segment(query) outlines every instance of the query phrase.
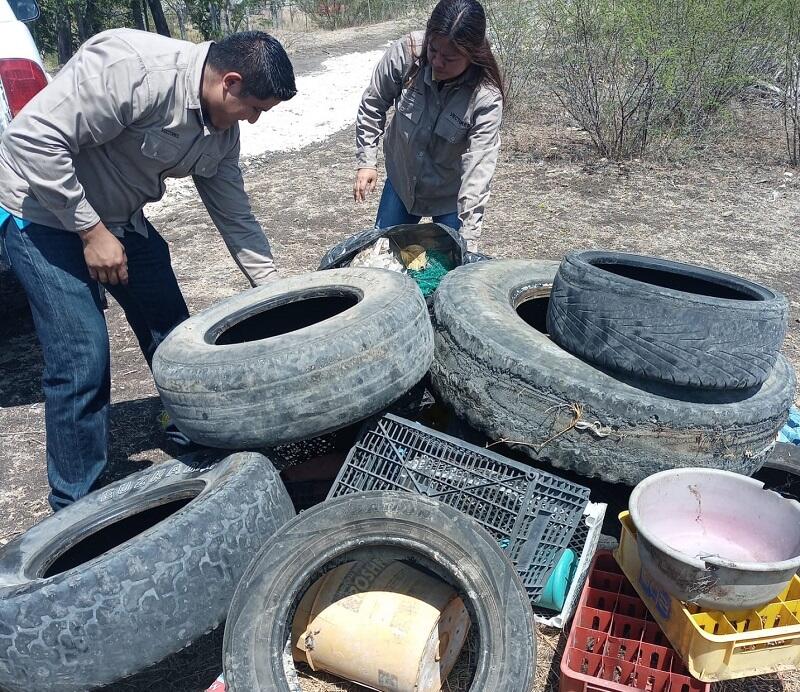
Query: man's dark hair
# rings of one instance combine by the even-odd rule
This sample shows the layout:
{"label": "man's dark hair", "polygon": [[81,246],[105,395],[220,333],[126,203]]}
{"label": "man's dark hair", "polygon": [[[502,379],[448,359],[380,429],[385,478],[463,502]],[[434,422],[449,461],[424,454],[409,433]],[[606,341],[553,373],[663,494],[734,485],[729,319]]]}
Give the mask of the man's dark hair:
{"label": "man's dark hair", "polygon": [[209,50],[206,65],[220,73],[237,72],[242,76],[242,96],[255,96],[259,100],[274,98],[284,101],[291,99],[296,93],[295,79],[292,65],[284,49],[278,40],[265,32],[257,31],[247,31],[233,34],[216,43],[212,44]]}

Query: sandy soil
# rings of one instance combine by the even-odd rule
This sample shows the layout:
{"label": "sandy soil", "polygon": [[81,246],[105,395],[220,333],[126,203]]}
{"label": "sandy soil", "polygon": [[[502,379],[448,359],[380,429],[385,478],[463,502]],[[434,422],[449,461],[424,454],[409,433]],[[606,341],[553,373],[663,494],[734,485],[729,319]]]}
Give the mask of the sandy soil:
{"label": "sandy soil", "polygon": [[[536,94],[505,128],[503,150],[484,227],[482,250],[498,257],[560,258],[569,248],[606,248],[659,255],[731,271],[777,288],[787,294],[792,308],[784,352],[797,368],[800,363],[800,250],[797,242],[800,211],[800,172],[786,169],[784,146],[777,113],[759,101],[738,104],[727,128],[697,159],[674,163],[646,161],[609,162],[594,155],[585,136],[544,94]],[[324,252],[336,242],[372,224],[378,196],[357,207],[352,201],[353,133],[350,127],[300,151],[268,153],[248,160],[242,165],[255,212],[267,230],[280,270],[287,275],[313,270]],[[20,311],[0,321],[0,546],[48,514],[40,354],[29,319]],[[163,438],[155,421],[161,409],[149,372],[119,307],[112,302],[107,314],[112,347],[112,420],[108,480],[163,461],[180,451]],[[173,204],[161,205],[149,216],[171,244],[175,269],[192,312],[247,287],[197,198],[181,194]],[[285,36],[299,73],[314,71],[324,59],[349,52],[375,50],[409,26],[407,21],[331,33]],[[557,665],[549,662],[564,640],[552,632],[539,634],[539,672],[536,690],[557,690]],[[800,691],[796,676],[787,675],[716,686],[720,692]],[[304,690],[352,689],[346,686],[306,681]],[[170,685],[168,689],[196,689]]]}

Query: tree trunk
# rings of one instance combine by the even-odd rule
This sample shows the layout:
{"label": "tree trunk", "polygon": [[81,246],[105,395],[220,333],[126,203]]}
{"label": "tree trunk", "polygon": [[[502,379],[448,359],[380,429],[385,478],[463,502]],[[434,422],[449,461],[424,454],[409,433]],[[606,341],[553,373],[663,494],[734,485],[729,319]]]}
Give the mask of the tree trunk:
{"label": "tree trunk", "polygon": [[143,31],[146,30],[142,8],[141,0],[130,0],[130,10],[135,28]]}
{"label": "tree trunk", "polygon": [[90,19],[88,16],[88,9],[86,5],[82,3],[78,3],[76,9],[76,26],[78,41],[81,44],[91,37],[92,33],[90,23]]}
{"label": "tree trunk", "polygon": [[225,2],[222,6],[221,10],[222,20],[224,27],[224,35],[227,36],[231,34],[232,32],[230,20],[230,12],[229,3]]}
{"label": "tree trunk", "polygon": [[182,40],[187,40],[186,23],[186,12],[184,7],[179,7],[176,11],[176,15],[179,27],[180,36]]}
{"label": "tree trunk", "polygon": [[57,6],[58,10],[57,31],[57,48],[59,64],[64,65],[73,55],[72,44],[71,16],[66,0],[61,0]]}
{"label": "tree trunk", "polygon": [[219,14],[219,9],[211,0],[208,4],[209,10],[209,16],[211,32],[211,36],[216,39],[221,35],[220,19]]}
{"label": "tree trunk", "polygon": [[158,33],[165,36],[171,36],[169,28],[162,7],[161,0],[147,0],[154,22],[155,28]]}

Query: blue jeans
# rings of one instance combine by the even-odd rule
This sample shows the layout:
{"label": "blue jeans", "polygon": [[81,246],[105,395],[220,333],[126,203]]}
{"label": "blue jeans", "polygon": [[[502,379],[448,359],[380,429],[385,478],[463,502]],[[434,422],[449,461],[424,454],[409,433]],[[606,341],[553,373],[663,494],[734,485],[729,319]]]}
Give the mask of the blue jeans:
{"label": "blue jeans", "polygon": [[[98,283],[90,278],[84,258],[82,241],[76,233],[35,224],[21,230],[9,219],[0,230],[12,268],[26,291],[44,358],[43,388],[44,392],[48,479],[51,487],[50,504],[56,511],[89,493],[106,466],[109,422],[110,385],[109,338],[100,299]],[[123,309],[149,366],[157,346],[175,326],[188,317],[188,311],[171,266],[169,250],[165,241],[148,222],[148,239],[131,232],[121,239],[127,256],[129,285],[104,285]]]}
{"label": "blue jeans", "polygon": [[[387,176],[380,200],[375,224],[375,228],[387,228],[391,226],[402,224],[416,224],[423,217],[409,213]],[[456,211],[446,214],[432,217],[434,222],[446,225],[458,231],[461,226],[461,222]]]}

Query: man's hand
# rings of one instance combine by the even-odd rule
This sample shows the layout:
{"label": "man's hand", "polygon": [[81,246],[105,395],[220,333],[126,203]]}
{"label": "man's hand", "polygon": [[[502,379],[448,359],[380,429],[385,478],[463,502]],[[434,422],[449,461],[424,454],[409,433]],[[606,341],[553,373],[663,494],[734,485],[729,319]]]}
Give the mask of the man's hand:
{"label": "man's hand", "polygon": [[354,199],[356,202],[365,201],[367,194],[375,190],[377,179],[377,170],[370,168],[362,168],[357,171],[356,177],[353,190]]}
{"label": "man's hand", "polygon": [[124,248],[117,238],[108,230],[102,222],[99,222],[92,227],[84,231],[79,232],[84,248],[84,257],[91,277],[101,283],[115,285],[120,284],[127,285],[128,281],[127,260]]}

